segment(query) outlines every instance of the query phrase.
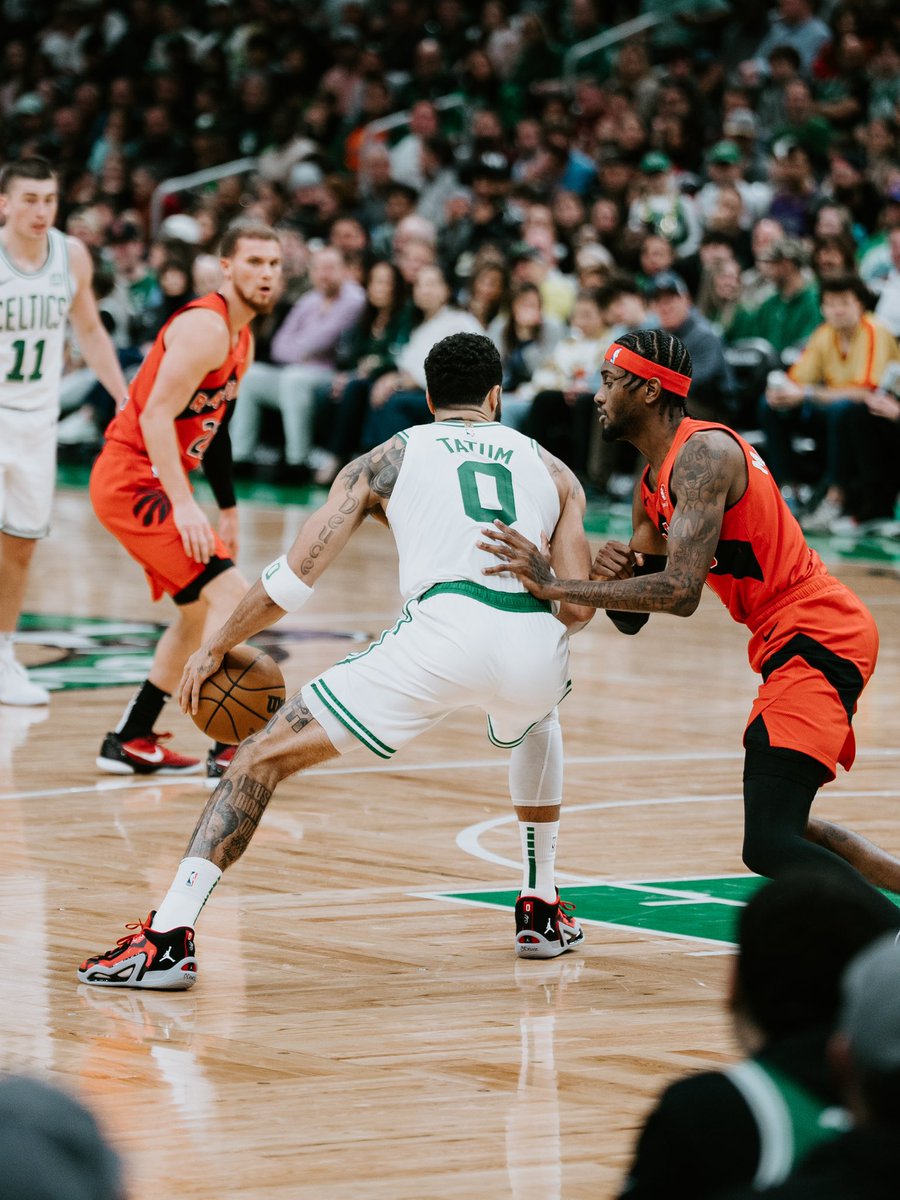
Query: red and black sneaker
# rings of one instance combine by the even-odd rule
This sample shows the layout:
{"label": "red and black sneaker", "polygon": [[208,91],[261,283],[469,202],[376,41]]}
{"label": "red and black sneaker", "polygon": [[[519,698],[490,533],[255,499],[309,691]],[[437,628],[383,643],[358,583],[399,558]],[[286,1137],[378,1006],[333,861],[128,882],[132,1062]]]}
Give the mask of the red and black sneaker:
{"label": "red and black sneaker", "polygon": [[187,927],[179,927],[162,933],[149,928],[155,914],[151,912],[144,922],[126,924],[126,929],[135,931],[120,939],[112,950],[86,959],[77,970],[77,978],[82,983],[107,987],[123,987],[165,990],[185,990],[193,986],[197,975],[197,964],[194,948],[194,931]]}
{"label": "red and black sneaker", "polygon": [[578,946],[584,939],[583,929],[573,915],[574,905],[560,899],[558,892],[556,903],[549,903],[535,896],[519,895],[516,904],[516,952],[519,957],[542,959],[554,958]]}
{"label": "red and black sneaker", "polygon": [[96,764],[97,768],[107,773],[123,775],[138,774],[151,774],[174,775],[197,773],[202,767],[199,759],[182,755],[159,744],[171,738],[171,733],[152,733],[147,736],[124,741],[114,732],[108,732],[105,737]]}
{"label": "red and black sneaker", "polygon": [[224,774],[234,757],[237,747],[230,745],[218,751],[211,749],[207,752],[206,771],[208,785],[212,787],[216,786],[219,780]]}

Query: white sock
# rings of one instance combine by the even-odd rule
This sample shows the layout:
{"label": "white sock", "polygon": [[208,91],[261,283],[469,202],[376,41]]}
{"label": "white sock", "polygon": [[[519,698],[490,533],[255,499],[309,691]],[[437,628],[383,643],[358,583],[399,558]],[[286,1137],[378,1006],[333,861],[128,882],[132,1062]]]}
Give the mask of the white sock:
{"label": "white sock", "polygon": [[195,928],[199,915],[222,875],[222,871],[210,861],[199,857],[186,857],[181,863],[165,899],[152,920],[151,927],[154,931],[167,931],[181,927]]}
{"label": "white sock", "polygon": [[[556,806],[561,802],[563,779],[563,747],[558,712],[555,708],[545,719],[535,725],[520,745],[511,752],[509,772],[510,793],[514,806],[528,808]],[[522,891],[551,903],[556,900],[555,859],[559,820],[551,822],[519,822],[522,851],[523,874]]]}
{"label": "white sock", "polygon": [[0,662],[12,662],[14,659],[14,635],[8,632],[0,633]]}
{"label": "white sock", "polygon": [[555,866],[556,848],[560,822],[541,823],[519,822],[522,854],[523,875],[521,889],[523,893],[536,896],[549,903],[556,902]]}

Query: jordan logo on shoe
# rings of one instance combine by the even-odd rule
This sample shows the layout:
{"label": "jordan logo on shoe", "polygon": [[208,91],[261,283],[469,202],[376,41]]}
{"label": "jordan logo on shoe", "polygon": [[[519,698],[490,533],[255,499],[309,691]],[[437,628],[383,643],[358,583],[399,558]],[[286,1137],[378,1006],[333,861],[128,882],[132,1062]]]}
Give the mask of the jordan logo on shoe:
{"label": "jordan logo on shoe", "polygon": [[167,960],[174,964],[175,960],[171,953],[171,947],[167,947],[165,953],[159,958],[159,962],[161,963]]}
{"label": "jordan logo on shoe", "polygon": [[553,923],[552,918],[548,918],[547,926],[544,932],[544,936],[551,935],[555,933],[555,931]]}

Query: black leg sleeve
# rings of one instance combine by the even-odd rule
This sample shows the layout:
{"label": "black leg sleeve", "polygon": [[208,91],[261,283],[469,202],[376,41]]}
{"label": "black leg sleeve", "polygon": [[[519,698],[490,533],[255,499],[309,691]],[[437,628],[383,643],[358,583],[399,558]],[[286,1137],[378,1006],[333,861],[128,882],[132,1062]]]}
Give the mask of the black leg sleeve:
{"label": "black leg sleeve", "polygon": [[747,746],[744,773],[744,828],[743,861],[750,870],[762,876],[776,878],[792,870],[823,872],[839,875],[848,883],[869,893],[883,903],[886,917],[897,925],[897,909],[891,902],[867,882],[851,865],[829,850],[807,840],[805,834],[809,812],[817,791],[828,775],[823,765],[811,757],[789,749]]}

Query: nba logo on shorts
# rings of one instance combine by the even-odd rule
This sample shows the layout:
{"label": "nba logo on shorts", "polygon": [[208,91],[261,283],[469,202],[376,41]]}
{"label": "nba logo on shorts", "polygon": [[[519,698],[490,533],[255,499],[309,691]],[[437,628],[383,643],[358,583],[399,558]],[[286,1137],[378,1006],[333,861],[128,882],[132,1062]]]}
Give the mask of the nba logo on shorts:
{"label": "nba logo on shorts", "polygon": [[186,887],[193,887],[197,879],[198,875],[197,871],[192,871],[189,875],[186,880]]}

